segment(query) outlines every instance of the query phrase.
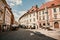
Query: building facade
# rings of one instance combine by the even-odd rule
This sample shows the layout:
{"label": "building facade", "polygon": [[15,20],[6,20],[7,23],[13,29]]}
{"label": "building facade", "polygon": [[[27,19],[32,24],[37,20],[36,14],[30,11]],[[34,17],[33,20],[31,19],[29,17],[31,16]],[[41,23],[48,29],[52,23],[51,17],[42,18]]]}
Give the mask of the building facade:
{"label": "building facade", "polygon": [[38,14],[37,16],[38,11],[37,13],[38,8],[37,5],[36,6],[32,6],[32,8],[21,17],[20,17],[19,21],[21,25],[24,25],[28,28],[33,28],[33,27],[37,28],[37,22],[36,24],[37,20],[38,16],[37,18]]}
{"label": "building facade", "polygon": [[0,0],[0,32],[3,28],[4,29],[5,26],[7,29],[9,25],[9,28],[12,23],[13,25],[14,16],[9,5],[7,4],[6,0]]}
{"label": "building facade", "polygon": [[39,15],[38,13],[39,17],[38,15],[39,20],[38,23],[39,23],[39,27],[43,26],[44,27],[48,26],[47,25],[51,28],[53,29],[56,28],[60,28],[60,0],[53,0],[55,1],[51,1],[44,4],[39,8]]}
{"label": "building facade", "polygon": [[[32,7],[33,10],[30,10],[26,13],[24,15],[21,16],[19,20],[20,24],[28,25],[30,27],[32,25],[32,27],[35,25],[36,28],[41,28],[41,27],[50,27],[50,28],[55,29],[55,28],[60,28],[60,0],[54,0],[41,5],[40,8],[38,8],[39,9]],[[36,11],[35,9],[37,9]],[[35,11],[34,10],[35,10]]]}

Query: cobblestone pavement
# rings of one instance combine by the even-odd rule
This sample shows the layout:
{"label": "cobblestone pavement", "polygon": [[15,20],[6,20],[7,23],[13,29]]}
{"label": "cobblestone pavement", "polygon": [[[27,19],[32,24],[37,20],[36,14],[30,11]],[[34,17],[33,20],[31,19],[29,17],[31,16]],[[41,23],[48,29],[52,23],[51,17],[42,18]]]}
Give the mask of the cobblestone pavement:
{"label": "cobblestone pavement", "polygon": [[25,29],[28,30],[35,32],[39,32],[47,36],[51,37],[55,39],[60,40],[60,29],[54,30],[51,31],[50,29],[50,31],[42,29],[31,29],[33,30],[29,29]]}
{"label": "cobblestone pavement", "polygon": [[6,32],[1,32],[0,35],[0,40],[57,40],[55,39],[50,37],[40,33],[41,32],[35,32],[24,29],[21,29],[21,27],[18,31],[14,31]]}

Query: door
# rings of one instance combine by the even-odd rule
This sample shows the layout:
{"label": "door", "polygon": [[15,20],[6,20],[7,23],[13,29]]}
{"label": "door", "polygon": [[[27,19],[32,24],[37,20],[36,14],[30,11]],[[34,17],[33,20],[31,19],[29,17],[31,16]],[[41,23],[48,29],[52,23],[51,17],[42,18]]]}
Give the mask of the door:
{"label": "door", "polygon": [[40,28],[42,27],[41,23],[39,24]]}
{"label": "door", "polygon": [[59,23],[57,22],[54,23],[54,28],[59,28]]}

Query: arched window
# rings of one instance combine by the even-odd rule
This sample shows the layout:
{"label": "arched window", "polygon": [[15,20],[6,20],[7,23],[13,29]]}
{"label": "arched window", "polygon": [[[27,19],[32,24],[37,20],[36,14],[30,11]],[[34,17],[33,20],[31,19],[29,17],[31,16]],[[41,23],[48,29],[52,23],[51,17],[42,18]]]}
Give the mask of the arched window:
{"label": "arched window", "polygon": [[53,23],[56,24],[58,24],[58,22]]}
{"label": "arched window", "polygon": [[59,28],[59,23],[58,22],[54,22],[54,28]]}

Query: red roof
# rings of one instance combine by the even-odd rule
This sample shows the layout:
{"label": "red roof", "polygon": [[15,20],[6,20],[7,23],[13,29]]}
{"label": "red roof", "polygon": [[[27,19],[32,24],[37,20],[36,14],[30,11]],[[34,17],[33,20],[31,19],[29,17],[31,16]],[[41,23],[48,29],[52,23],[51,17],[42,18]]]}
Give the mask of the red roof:
{"label": "red roof", "polygon": [[30,13],[38,10],[39,9],[35,6],[31,6],[33,7],[29,10],[27,11]]}
{"label": "red roof", "polygon": [[40,7],[40,9],[44,9],[46,7],[51,7],[52,5],[57,6],[55,5],[60,5],[60,0],[53,0],[55,1],[51,1],[44,4]]}

